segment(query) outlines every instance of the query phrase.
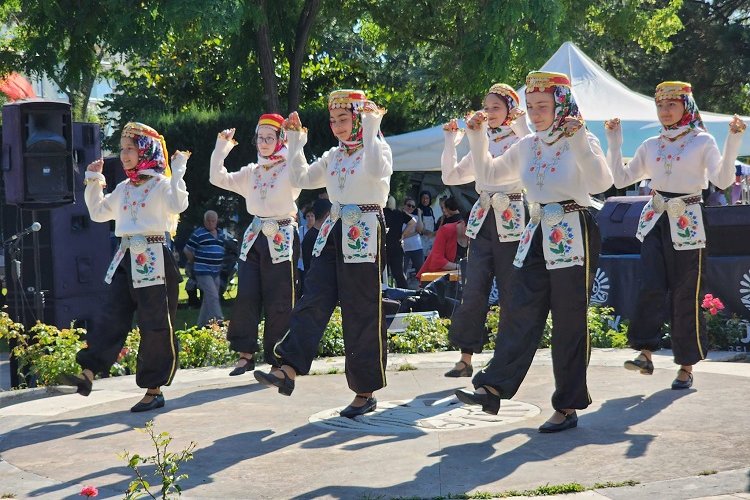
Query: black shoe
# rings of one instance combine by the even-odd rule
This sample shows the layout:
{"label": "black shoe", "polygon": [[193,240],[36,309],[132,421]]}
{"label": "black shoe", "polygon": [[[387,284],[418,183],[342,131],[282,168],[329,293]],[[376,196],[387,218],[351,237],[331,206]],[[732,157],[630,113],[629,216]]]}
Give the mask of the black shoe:
{"label": "black shoe", "polygon": [[464,389],[460,389],[455,391],[456,398],[465,404],[472,405],[481,405],[484,412],[489,414],[496,415],[498,414],[500,408],[501,398],[488,391],[484,394],[468,391]]}
{"label": "black shoe", "polygon": [[277,387],[280,394],[287,396],[291,395],[295,386],[295,381],[290,378],[283,370],[280,370],[284,377],[283,379],[270,374],[267,374],[259,370],[254,371],[254,375],[257,381],[264,385]]}
{"label": "black shoe", "polygon": [[153,399],[149,403],[139,402],[130,409],[131,412],[143,412],[164,407],[165,405],[165,399],[162,393],[157,394],[159,395],[154,395]]}
{"label": "black shoe", "polygon": [[554,433],[577,427],[578,418],[576,412],[574,411],[569,414],[564,414],[558,410],[558,412],[564,415],[565,419],[563,422],[555,424],[547,422],[542,425],[538,429],[540,433]]}
{"label": "black shoe", "polygon": [[353,418],[367,413],[372,412],[377,409],[377,401],[374,397],[370,397],[356,396],[359,398],[365,399],[365,404],[361,406],[357,406],[349,405],[344,409],[340,411],[340,416],[348,418]]}
{"label": "black shoe", "polygon": [[636,358],[637,359],[625,361],[624,366],[627,369],[633,371],[640,371],[641,374],[648,375],[652,375],[654,370],[654,366],[651,360],[644,360]]}
{"label": "black shoe", "polygon": [[463,368],[459,369],[455,368],[455,367],[444,374],[445,377],[457,378],[458,377],[470,377],[473,373],[473,366],[463,361],[459,361],[456,365],[463,364]]}
{"label": "black shoe", "polygon": [[693,377],[692,373],[680,368],[677,373],[684,372],[688,374],[688,380],[683,381],[676,378],[672,383],[671,388],[674,390],[688,389],[692,387],[693,381]]}
{"label": "black shoe", "polygon": [[93,382],[82,373],[74,375],[70,374],[62,374],[57,381],[59,385],[72,386],[77,387],[77,393],[83,396],[89,396],[92,390]]}
{"label": "black shoe", "polygon": [[239,357],[241,358],[237,361],[244,361],[244,364],[241,366],[236,366],[229,374],[229,376],[236,376],[241,375],[247,372],[255,369],[255,363],[254,358]]}

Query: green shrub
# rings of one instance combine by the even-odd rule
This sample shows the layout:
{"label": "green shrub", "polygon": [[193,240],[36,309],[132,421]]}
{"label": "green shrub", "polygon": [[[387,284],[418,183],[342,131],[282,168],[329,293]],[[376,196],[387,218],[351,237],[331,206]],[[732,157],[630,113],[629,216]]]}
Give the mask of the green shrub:
{"label": "green shrub", "polygon": [[406,316],[405,321],[406,327],[404,331],[389,335],[388,340],[388,348],[389,352],[405,353],[415,353],[444,351],[449,349],[450,344],[448,340],[448,328],[450,324],[450,320],[441,318],[434,319],[415,314]]}
{"label": "green shrub", "polygon": [[741,318],[734,314],[729,318],[722,313],[714,315],[706,315],[706,323],[709,341],[709,346],[711,349],[724,350],[737,343],[743,338],[746,332],[746,322]]}
{"label": "green shrub", "polygon": [[336,307],[325,330],[321,341],[318,347],[318,356],[324,357],[339,356],[343,356],[345,353],[343,335],[343,327],[340,307]]}
{"label": "green shrub", "polygon": [[222,366],[232,362],[238,357],[229,347],[229,343],[226,338],[226,327],[214,323],[203,328],[193,327],[189,329],[176,332],[178,338],[180,350],[180,368],[190,368],[212,366]]}

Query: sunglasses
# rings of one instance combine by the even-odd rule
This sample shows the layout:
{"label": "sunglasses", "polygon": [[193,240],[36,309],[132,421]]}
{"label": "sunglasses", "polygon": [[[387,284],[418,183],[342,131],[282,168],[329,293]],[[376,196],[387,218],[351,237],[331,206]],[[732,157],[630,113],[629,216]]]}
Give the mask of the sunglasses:
{"label": "sunglasses", "polygon": [[404,205],[408,208],[414,208],[417,206],[414,204],[406,204]]}

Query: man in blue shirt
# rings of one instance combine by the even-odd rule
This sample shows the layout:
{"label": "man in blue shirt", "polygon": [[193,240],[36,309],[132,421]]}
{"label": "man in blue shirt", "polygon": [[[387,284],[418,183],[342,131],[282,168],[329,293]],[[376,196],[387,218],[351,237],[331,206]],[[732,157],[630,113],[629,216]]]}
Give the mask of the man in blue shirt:
{"label": "man in blue shirt", "polygon": [[188,261],[193,264],[193,271],[198,287],[201,291],[202,303],[197,324],[202,327],[208,324],[211,319],[223,320],[223,314],[220,304],[220,273],[224,256],[224,238],[217,230],[218,216],[215,211],[209,210],[204,213],[204,227],[195,229],[185,246],[183,251]]}

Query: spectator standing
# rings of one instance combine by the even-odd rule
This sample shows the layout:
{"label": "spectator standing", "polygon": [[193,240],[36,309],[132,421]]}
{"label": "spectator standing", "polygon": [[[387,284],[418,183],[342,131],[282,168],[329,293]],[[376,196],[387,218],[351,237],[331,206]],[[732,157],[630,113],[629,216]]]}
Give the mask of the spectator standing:
{"label": "spectator standing", "polygon": [[[404,202],[404,207],[403,211],[415,220],[416,224],[414,233],[406,236],[403,240],[403,252],[404,254],[403,265],[407,280],[410,277],[409,270],[412,265],[416,273],[421,268],[424,261],[425,252],[423,248],[423,242],[420,235],[424,233],[424,226],[421,217],[416,215],[416,203],[413,198],[407,197]],[[402,232],[406,227],[406,223],[402,227]]]}
{"label": "spectator standing", "polygon": [[224,236],[217,230],[218,220],[218,214],[212,210],[207,210],[204,215],[204,227],[198,228],[193,232],[183,251],[188,261],[193,267],[193,272],[198,288],[201,292],[202,302],[197,323],[200,328],[207,325],[211,319],[223,320],[223,314],[220,304],[220,274],[224,257]]}
{"label": "spectator standing", "polygon": [[386,238],[386,252],[388,269],[398,288],[408,288],[407,280],[404,273],[405,261],[404,249],[401,244],[405,239],[410,237],[419,240],[419,236],[416,232],[417,223],[415,218],[403,211],[396,208],[396,202],[393,196],[389,196],[387,205],[384,209],[384,216],[387,229]]}

